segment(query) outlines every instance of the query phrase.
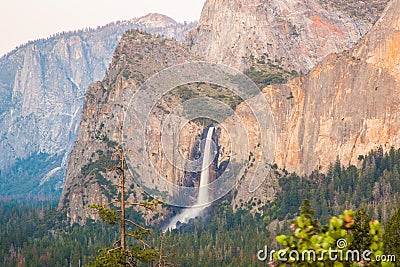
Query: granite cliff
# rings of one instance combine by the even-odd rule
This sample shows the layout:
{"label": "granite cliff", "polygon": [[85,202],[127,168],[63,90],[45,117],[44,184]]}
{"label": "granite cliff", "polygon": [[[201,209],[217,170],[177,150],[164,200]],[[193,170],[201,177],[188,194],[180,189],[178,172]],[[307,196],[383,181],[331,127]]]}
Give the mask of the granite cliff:
{"label": "granite cliff", "polygon": [[[277,141],[274,161],[279,167],[305,175],[316,169],[324,170],[338,158],[345,165],[358,163],[358,157],[379,146],[387,150],[391,146],[400,147],[400,122],[398,118],[399,103],[400,35],[400,0],[392,0],[368,34],[351,49],[319,59],[319,63],[304,76],[292,80],[286,84],[269,86],[263,89],[263,93],[270,103],[275,122]],[[174,64],[198,59],[176,42],[162,39],[137,32],[129,32],[122,39],[114,55],[113,61],[103,81],[90,86],[86,94],[82,120],[77,141],[70,158],[66,181],[59,207],[66,210],[73,222],[83,222],[84,218],[93,216],[85,207],[90,203],[108,203],[110,196],[109,185],[116,178],[98,165],[106,163],[112,156],[114,147],[120,143],[121,135],[122,115],[129,99],[141,83],[157,71]],[[151,123],[151,144],[149,148],[152,163],[165,172],[171,181],[178,184],[183,182],[184,174],[177,171],[166,162],[159,144],[161,137],[160,122],[169,111],[170,104],[193,94],[193,87],[188,90],[180,90],[158,106],[154,116],[157,120]],[[234,204],[262,195],[264,200],[270,200],[274,193],[275,177],[271,176],[266,183],[251,195],[248,191],[249,181],[243,179],[238,187]],[[203,125],[193,121],[187,125],[179,138],[184,156],[188,156],[196,145],[196,138],[204,132]],[[252,147],[256,150],[249,156],[251,160],[257,157],[257,139],[260,134],[254,124],[254,118],[245,103],[236,106],[237,114],[249,130]],[[229,139],[226,131],[219,134],[219,143],[222,147],[220,158],[229,158]],[[128,191],[131,199],[147,198],[129,177],[132,187]],[[370,25],[367,20],[359,21],[362,25]],[[233,122],[234,118],[227,118],[226,123]]]}
{"label": "granite cliff", "polygon": [[[177,41],[164,39],[136,31],[129,31],[124,35],[115,51],[111,65],[103,81],[92,84],[86,92],[82,120],[80,126],[77,140],[71,154],[66,177],[65,184],[60,202],[60,207],[66,209],[68,216],[75,222],[83,222],[84,218],[94,216],[86,206],[92,203],[109,203],[113,196],[109,191],[113,182],[117,178],[114,173],[108,172],[105,168],[110,161],[117,148],[122,142],[122,126],[124,119],[124,113],[132,95],[145,80],[157,72],[172,65],[195,60]],[[175,177],[173,183],[179,183],[184,174],[171,167],[169,162],[162,156],[163,152],[159,145],[161,137],[161,123],[166,114],[167,106],[160,106],[155,112],[154,119],[151,123],[152,132],[149,136],[153,141],[149,148],[153,163],[163,170],[171,177]],[[184,145],[182,150],[187,157],[196,143],[192,139],[203,131],[201,125],[191,122],[181,136],[170,142],[177,142],[179,138]],[[147,196],[143,192],[134,182],[132,177],[128,174],[127,183],[130,187],[127,191],[130,199],[141,200]],[[171,98],[169,102],[175,102]]]}
{"label": "granite cliff", "polygon": [[276,154],[276,162],[292,171],[300,173],[308,173],[317,168],[325,169],[337,156],[344,165],[357,164],[359,155],[363,155],[381,145],[387,151],[391,146],[400,147],[400,122],[399,118],[400,88],[399,84],[400,74],[400,9],[400,1],[395,0],[390,2],[382,17],[378,20],[372,29],[354,49],[342,53],[330,55],[314,68],[309,75],[285,85],[266,88],[263,92],[270,97],[281,132],[278,145],[280,154]]}
{"label": "granite cliff", "polygon": [[[275,163],[281,168],[300,174],[309,174],[314,170],[327,171],[329,165],[339,159],[341,163],[346,166],[350,164],[359,165],[359,155],[366,155],[370,150],[382,147],[384,151],[388,151],[392,145],[396,148],[400,147],[400,121],[399,117],[400,91],[399,81],[400,77],[400,15],[398,11],[400,7],[400,0],[395,0],[390,2],[383,15],[365,37],[354,49],[340,53],[330,55],[321,61],[308,75],[295,79],[284,85],[272,85],[263,89],[264,96],[269,99],[276,126],[277,141],[275,153]],[[246,187],[241,186],[235,204],[252,197],[261,195],[266,186],[262,186],[259,191],[249,195]],[[251,111],[244,105],[238,105],[239,115],[249,125],[255,124]],[[221,145],[226,147],[227,136],[221,136],[220,141]],[[242,183],[248,184],[249,180]]]}
{"label": "granite cliff", "polygon": [[150,14],[140,18],[112,23],[96,29],[88,29],[80,31],[60,33],[49,38],[30,42],[17,48],[0,59],[0,193],[2,197],[13,197],[24,196],[28,193],[49,192],[59,191],[62,186],[69,155],[75,141],[81,116],[83,99],[88,85],[95,81],[103,79],[112,57],[115,48],[124,32],[130,29],[139,29],[153,34],[176,39],[182,41],[187,31],[194,27],[194,23],[178,23],[168,17],[158,14]]}
{"label": "granite cliff", "polygon": [[[265,62],[269,64],[282,67],[289,72],[294,71],[306,73],[313,68],[318,61],[330,53],[339,52],[354,46],[358,41],[370,28],[374,19],[382,8],[388,1],[373,1],[360,9],[358,1],[351,1],[345,5],[341,3],[346,1],[319,1],[315,0],[307,1],[272,0],[268,1],[262,0],[251,1],[245,0],[207,0],[204,6],[197,28],[191,31],[187,41],[191,51],[203,57],[208,60],[226,64],[242,70],[248,69],[256,62]],[[363,15],[360,14],[362,9]]]}

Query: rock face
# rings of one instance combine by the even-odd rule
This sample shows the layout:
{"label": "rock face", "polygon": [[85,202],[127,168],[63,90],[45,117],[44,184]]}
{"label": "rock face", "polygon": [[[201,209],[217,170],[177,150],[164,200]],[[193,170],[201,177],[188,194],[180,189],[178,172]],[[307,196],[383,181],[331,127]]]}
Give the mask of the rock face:
{"label": "rock face", "polygon": [[62,33],[45,40],[34,41],[20,47],[4,56],[0,60],[0,188],[1,196],[16,196],[22,194],[59,189],[62,184],[68,156],[74,144],[81,116],[84,94],[89,84],[104,77],[114,51],[122,34],[127,30],[138,28],[146,32],[182,40],[188,30],[194,27],[194,23],[182,24],[176,22],[170,18],[159,14],[150,14],[146,16],[128,21],[112,23],[103,27],[81,31]]}
{"label": "rock face", "polygon": [[[326,57],[307,75],[293,80],[284,85],[274,85],[264,88],[263,93],[269,100],[274,117],[277,134],[275,161],[279,167],[302,174],[308,173],[318,168],[325,170],[338,156],[343,164],[356,163],[358,156],[366,153],[380,145],[386,148],[393,146],[400,147],[400,122],[399,118],[400,88],[398,84],[400,77],[400,0],[393,0],[372,29],[353,49]],[[84,218],[92,216],[85,207],[90,203],[107,203],[110,196],[108,186],[116,178],[104,170],[95,172],[97,162],[110,160],[115,146],[121,139],[121,124],[123,120],[124,109],[130,96],[142,82],[156,72],[171,65],[196,59],[180,45],[170,40],[165,40],[136,32],[130,32],[123,37],[114,55],[113,61],[104,80],[91,86],[86,94],[82,120],[76,144],[71,155],[65,185],[59,207],[65,209],[73,222],[82,222]],[[180,185],[184,174],[173,169],[162,155],[160,145],[161,123],[169,106],[162,103],[154,113],[155,120],[150,122],[150,137],[149,153],[151,161],[168,176],[170,181]],[[250,110],[243,103],[236,107],[238,116],[250,131],[250,146],[256,150],[249,157],[249,163],[259,156],[257,139],[260,134]],[[269,182],[251,194],[247,191],[249,182],[245,180],[241,182],[236,195],[246,201],[255,194],[264,196],[263,201],[271,200],[277,180],[271,175]],[[203,127],[193,122],[180,135],[181,150],[186,157],[196,144],[193,137],[203,132]],[[221,149],[220,160],[226,159],[230,153],[229,148],[229,138],[225,132],[221,132],[219,138]],[[131,187],[128,191],[131,199],[141,199],[141,188]],[[178,99],[172,97],[165,102],[174,103]],[[225,123],[236,120],[231,117]],[[129,183],[134,184],[130,176]],[[239,204],[236,199],[233,204]],[[178,138],[170,141],[177,142]]]}
{"label": "rock face", "polygon": [[[265,91],[271,98],[272,103],[286,107],[287,116],[275,118],[285,131],[280,137],[280,150],[281,154],[276,156],[277,164],[299,173],[308,173],[319,167],[324,169],[338,156],[343,164],[357,164],[359,155],[363,155],[380,146],[387,150],[391,146],[400,147],[400,122],[399,118],[400,88],[399,84],[400,74],[400,15],[398,11],[400,7],[400,0],[392,1],[382,17],[359,45],[349,52],[331,55],[322,62],[307,76],[282,87],[269,88]],[[291,100],[286,99],[291,92],[293,96]],[[283,110],[279,108],[281,115]]]}
{"label": "rock face", "polygon": [[[352,47],[371,28],[371,22],[357,18],[328,5],[324,8],[317,0],[303,0],[299,1],[283,0],[207,0],[203,9],[197,28],[189,33],[188,44],[192,51],[208,60],[226,64],[242,70],[249,68],[252,64],[254,59],[277,65],[289,71],[293,70],[305,73],[312,69],[318,61],[330,53],[339,52]],[[353,2],[353,6],[347,5],[357,11],[357,3]]]}
{"label": "rock face", "polygon": [[318,2],[327,9],[333,8],[341,11],[348,14],[352,17],[358,18],[364,21],[371,23],[375,23],[380,16],[390,0],[354,0],[340,1],[319,0]]}
{"label": "rock face", "polygon": [[[109,203],[112,194],[108,192],[111,183],[116,181],[115,173],[107,172],[104,168],[111,160],[112,155],[115,151],[117,144],[121,144],[123,117],[132,95],[145,80],[157,72],[172,65],[195,60],[180,44],[175,41],[162,39],[157,37],[135,31],[125,33],[114,54],[113,60],[105,78],[100,82],[91,85],[86,93],[83,112],[83,117],[75,146],[71,154],[64,187],[59,207],[65,209],[72,222],[84,222],[84,218],[93,216],[87,208],[89,203]],[[162,149],[159,145],[161,138],[161,123],[166,114],[162,110],[168,107],[163,107],[156,110],[153,118],[149,123],[152,130],[149,134],[150,141],[149,152],[152,161],[159,169],[164,171],[170,177],[174,177],[173,183],[180,183],[184,174],[171,167],[167,159],[162,156]],[[192,123],[186,126],[180,137],[176,136],[171,142],[178,142],[179,138],[184,145],[181,150],[187,158],[195,145],[192,137],[201,134],[203,130],[199,125]],[[128,194],[131,199],[142,200],[142,190],[134,185],[133,177],[127,176],[127,183],[130,187]],[[99,166],[104,171],[98,172]]]}
{"label": "rock face", "polygon": [[[319,63],[308,75],[294,80],[285,85],[275,85],[267,87],[263,91],[264,95],[269,99],[274,117],[277,133],[277,141],[275,157],[275,161],[279,167],[302,174],[310,174],[313,170],[320,169],[325,172],[327,168],[338,156],[341,163],[345,165],[358,163],[358,156],[367,154],[371,150],[381,146],[387,151],[391,146],[400,147],[400,88],[399,84],[400,76],[400,11],[400,0],[395,0],[390,3],[382,16],[376,23],[372,29],[354,49],[338,54],[332,54]],[[242,112],[242,117],[249,121],[251,117],[248,112]]]}

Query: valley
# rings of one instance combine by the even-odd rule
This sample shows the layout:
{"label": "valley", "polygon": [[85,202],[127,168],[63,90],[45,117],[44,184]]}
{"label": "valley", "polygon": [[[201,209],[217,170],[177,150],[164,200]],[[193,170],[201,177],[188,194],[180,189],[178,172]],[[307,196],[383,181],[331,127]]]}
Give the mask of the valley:
{"label": "valley", "polygon": [[[0,149],[0,266],[330,266],[399,266],[400,193],[400,0],[359,1],[223,0],[206,0],[198,22],[181,23],[157,13],[92,29],[63,33],[24,44],[0,58]],[[339,241],[346,241],[343,251],[369,251],[373,260],[333,260],[320,254],[322,260],[282,260],[277,253],[267,262],[260,260],[257,252],[266,247],[279,251],[286,249],[320,251],[339,247]],[[377,262],[383,254],[398,261]]]}

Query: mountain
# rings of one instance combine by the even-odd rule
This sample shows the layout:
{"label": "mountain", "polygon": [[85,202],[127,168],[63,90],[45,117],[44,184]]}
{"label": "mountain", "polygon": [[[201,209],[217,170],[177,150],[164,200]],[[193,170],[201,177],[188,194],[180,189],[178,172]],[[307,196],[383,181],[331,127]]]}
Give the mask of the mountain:
{"label": "mountain", "polygon": [[195,23],[178,23],[166,16],[152,13],[140,18],[112,23],[102,27],[71,32],[60,33],[46,39],[42,39],[30,42],[17,48],[0,59],[0,191],[2,197],[13,196],[24,196],[28,193],[35,194],[39,192],[50,192],[59,190],[62,186],[69,155],[75,141],[81,116],[83,99],[88,85],[103,78],[109,65],[114,51],[123,33],[130,29],[140,29],[149,33],[183,41],[186,32],[194,27]]}
{"label": "mountain", "polygon": [[[400,146],[398,140],[399,124],[395,112],[399,89],[395,82],[398,69],[398,17],[397,12],[400,0],[392,1],[372,29],[353,49],[330,55],[320,61],[308,74],[281,85],[271,85],[263,89],[263,93],[269,101],[275,122],[277,142],[274,160],[278,167],[301,174],[308,174],[316,169],[326,170],[338,156],[343,164],[358,163],[358,157],[381,145],[388,149],[392,146]],[[105,167],[112,163],[115,150],[120,145],[123,116],[130,95],[151,75],[164,68],[175,64],[198,59],[178,43],[137,32],[129,32],[122,39],[114,55],[113,62],[103,81],[92,85],[86,94],[83,116],[76,144],[71,155],[66,180],[59,207],[66,211],[72,222],[84,222],[84,218],[93,216],[86,208],[89,203],[108,203],[112,195],[112,182],[115,178],[115,174],[109,173]],[[177,104],[180,99],[188,99],[197,95],[193,87],[179,89],[155,106],[154,117],[156,121],[150,121],[148,134],[150,139],[148,150],[151,163],[159,170],[166,174],[168,181],[177,184],[185,184],[187,180],[183,172],[176,170],[165,157],[161,143],[162,122],[172,110],[168,103]],[[277,177],[272,173],[258,191],[248,193],[249,180],[242,180],[235,191],[233,205],[241,205],[239,200],[250,201],[256,193],[262,202],[272,200],[278,186]],[[171,143],[180,142],[180,150],[185,158],[191,158],[194,149],[198,146],[197,139],[204,131],[204,125],[193,120],[181,133],[170,140]],[[246,124],[254,150],[248,155],[249,161],[259,156],[256,138],[260,135],[247,104],[232,103],[239,117]],[[230,150],[229,135],[222,130],[219,134],[220,159],[229,159]],[[141,200],[147,197],[129,176],[128,181],[131,186],[127,191],[131,200]],[[226,125],[235,125],[235,118],[230,116],[225,120]],[[385,129],[387,138],[381,138],[381,129]],[[239,151],[246,151],[244,143],[239,145]],[[206,92],[221,92],[220,87]],[[134,149],[140,149],[142,144],[137,144]],[[145,104],[150,99],[141,99]],[[240,132],[231,134],[240,136]]]}
{"label": "mountain", "polygon": [[[303,77],[297,78],[284,85],[272,85],[264,88],[263,93],[270,103],[276,126],[276,137],[275,162],[279,168],[299,174],[310,174],[315,170],[322,172],[327,172],[331,164],[335,162],[347,166],[351,164],[360,167],[365,156],[373,149],[382,149],[383,153],[389,151],[392,146],[396,149],[400,147],[400,118],[399,114],[400,92],[400,13],[400,0],[394,0],[389,3],[382,16],[376,23],[372,29],[354,49],[336,54],[332,54],[324,59],[308,74]],[[248,126],[256,123],[251,115],[252,111],[244,105],[238,105],[240,119],[247,121]],[[240,186],[235,204],[241,205],[239,199],[246,200],[261,194],[260,191],[250,194],[246,186]],[[228,136],[221,136],[220,141],[220,146],[228,146]],[[264,190],[274,185],[270,182],[265,184],[258,190]],[[248,185],[250,181],[244,180],[241,185]],[[235,119],[229,117],[228,122]]]}
{"label": "mountain", "polygon": [[[365,155],[369,151],[381,145],[386,152],[391,146],[400,147],[400,124],[399,115],[400,87],[398,82],[400,78],[400,15],[398,11],[400,7],[400,1],[396,0],[390,2],[382,17],[377,21],[373,28],[355,48],[347,52],[331,55],[325,59],[308,75],[303,78],[295,80],[285,86],[278,86],[266,89],[265,93],[271,97],[274,108],[280,103],[289,115],[276,118],[285,129],[285,134],[281,135],[281,154],[276,157],[279,165],[300,173],[309,173],[314,169],[321,167],[326,170],[327,165],[338,157],[343,164],[357,164],[359,155]],[[291,92],[293,98],[287,99]]]}
{"label": "mountain", "polygon": [[[74,222],[83,222],[84,218],[94,216],[86,206],[91,203],[109,203],[113,195],[112,184],[115,179],[115,173],[107,171],[106,167],[112,165],[115,154],[121,144],[122,126],[126,109],[132,95],[145,80],[155,73],[173,65],[196,60],[183,46],[176,41],[161,38],[137,31],[128,31],[123,36],[115,51],[112,62],[103,81],[92,84],[86,92],[82,117],[77,140],[70,156],[65,182],[60,202],[59,207],[66,210],[68,216]],[[157,159],[156,164],[171,175],[174,170],[163,155],[163,151],[159,149],[162,125],[159,123],[164,120],[167,114],[163,112],[165,107],[160,107],[154,117],[155,121],[150,122],[152,130],[149,137],[154,141],[149,153]],[[193,131],[187,131],[185,135],[180,137],[184,144],[184,149],[186,157],[196,144],[191,141],[193,135],[202,131],[201,127],[194,123],[190,123],[189,128]],[[127,173],[127,183],[130,187],[127,193],[132,201],[143,200],[143,190],[134,184],[133,178]],[[174,174],[176,184],[182,178],[183,172]],[[143,99],[143,103],[149,100]]]}
{"label": "mountain", "polygon": [[[370,28],[377,13],[389,1],[349,1],[333,1],[303,0],[299,1],[279,0],[257,0],[253,1],[245,0],[206,0],[197,28],[191,31],[187,41],[191,51],[208,60],[226,64],[239,69],[245,70],[253,66],[255,62],[261,62],[282,67],[289,72],[293,71],[306,73],[312,69],[318,61],[329,54],[342,51],[355,45],[359,40]],[[362,7],[360,3],[365,3]]]}

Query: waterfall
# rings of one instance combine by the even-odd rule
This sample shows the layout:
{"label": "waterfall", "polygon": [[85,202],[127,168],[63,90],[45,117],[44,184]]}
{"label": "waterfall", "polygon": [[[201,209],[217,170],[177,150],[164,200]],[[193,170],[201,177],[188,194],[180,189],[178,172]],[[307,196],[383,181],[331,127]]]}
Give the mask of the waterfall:
{"label": "waterfall", "polygon": [[208,190],[207,186],[209,183],[209,167],[212,161],[213,160],[211,151],[212,137],[214,129],[214,127],[210,127],[208,130],[206,140],[205,142],[204,153],[203,157],[200,181],[199,193],[196,205],[203,205],[209,202],[208,196]]}
{"label": "waterfall", "polygon": [[173,217],[167,227],[165,227],[164,232],[170,229],[175,229],[178,222],[187,223],[191,219],[200,216],[202,212],[207,206],[206,204],[209,202],[209,191],[208,193],[209,175],[210,175],[209,168],[213,160],[212,153],[212,138],[214,130],[214,127],[209,127],[206,139],[204,148],[202,164],[201,173],[200,179],[199,192],[196,203],[193,207],[188,208],[184,209],[181,213]]}

